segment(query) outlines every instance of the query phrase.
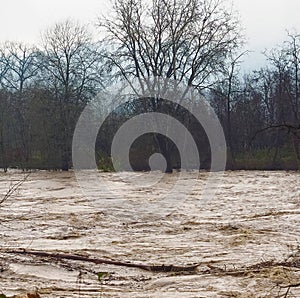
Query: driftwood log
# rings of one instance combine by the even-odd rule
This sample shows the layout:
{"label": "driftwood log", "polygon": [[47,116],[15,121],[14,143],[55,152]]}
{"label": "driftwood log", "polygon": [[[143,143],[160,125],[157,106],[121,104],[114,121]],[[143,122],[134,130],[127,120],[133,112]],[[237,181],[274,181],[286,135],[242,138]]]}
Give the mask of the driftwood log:
{"label": "driftwood log", "polygon": [[61,260],[72,260],[84,262],[88,262],[96,264],[106,264],[120,266],[137,268],[153,272],[188,272],[195,271],[200,264],[196,264],[188,266],[166,265],[151,265],[135,263],[125,262],[100,258],[93,258],[79,255],[62,253],[51,253],[42,251],[32,250],[19,249],[15,250],[1,249],[0,253],[9,254],[16,254],[33,256],[49,258]]}

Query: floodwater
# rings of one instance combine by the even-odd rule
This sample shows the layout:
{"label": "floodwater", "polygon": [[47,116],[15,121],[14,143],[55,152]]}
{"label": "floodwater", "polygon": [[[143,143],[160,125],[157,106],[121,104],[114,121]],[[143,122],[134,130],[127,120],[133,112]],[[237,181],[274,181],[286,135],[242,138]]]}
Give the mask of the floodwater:
{"label": "floodwater", "polygon": [[[300,282],[300,172],[241,171],[226,172],[215,194],[208,200],[202,200],[202,192],[208,173],[200,173],[195,187],[188,196],[174,200],[170,198],[166,201],[159,196],[170,191],[178,178],[178,174],[166,175],[158,185],[127,190],[126,184],[117,173],[101,173],[104,179],[111,182],[118,197],[96,188],[91,199],[82,192],[73,173],[37,171],[31,174],[18,190],[0,206],[0,228],[1,250],[22,248],[41,251],[77,254],[95,258],[103,258],[126,262],[160,265],[179,265],[200,264],[195,272],[150,272],[140,269],[67,260],[58,260],[33,256],[0,253],[0,291],[8,296],[37,290],[41,297],[249,297],[279,297],[288,291],[286,286]],[[14,182],[23,180],[24,175],[20,172],[0,173],[0,199]],[[286,297],[300,297],[300,287],[291,288]],[[186,184],[194,177],[194,173],[185,173]],[[99,281],[97,272],[107,272]]]}

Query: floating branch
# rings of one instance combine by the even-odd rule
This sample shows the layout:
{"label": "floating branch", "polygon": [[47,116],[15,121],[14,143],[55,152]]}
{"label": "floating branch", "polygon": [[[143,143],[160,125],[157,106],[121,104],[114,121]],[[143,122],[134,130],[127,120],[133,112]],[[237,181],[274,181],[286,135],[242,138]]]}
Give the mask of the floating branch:
{"label": "floating branch", "polygon": [[41,251],[29,250],[21,250],[23,249],[15,250],[5,250],[1,249],[0,252],[8,254],[15,254],[28,255],[42,257],[57,259],[66,260],[73,260],[92,263],[97,264],[107,264],[119,266],[130,267],[137,268],[153,272],[188,272],[195,271],[200,264],[196,264],[188,266],[164,265],[151,265],[132,263],[113,260],[104,259],[100,258],[92,258],[79,255],[58,253],[50,253]]}

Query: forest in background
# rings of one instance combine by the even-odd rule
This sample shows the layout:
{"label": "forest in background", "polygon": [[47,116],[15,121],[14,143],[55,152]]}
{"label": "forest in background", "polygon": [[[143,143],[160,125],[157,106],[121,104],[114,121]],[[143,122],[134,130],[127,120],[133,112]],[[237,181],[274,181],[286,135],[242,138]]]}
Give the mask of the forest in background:
{"label": "forest in background", "polygon": [[[72,137],[78,119],[86,104],[105,88],[118,81],[129,81],[133,78],[159,77],[172,79],[194,88],[211,104],[219,118],[225,133],[228,149],[227,169],[274,169],[297,170],[300,166],[300,33],[287,30],[286,41],[274,49],[266,50],[267,64],[245,75],[241,67],[241,62],[247,53],[241,26],[236,15],[224,7],[224,1],[175,0],[153,0],[148,4],[142,0],[115,0],[112,15],[99,18],[98,28],[107,34],[102,40],[96,41],[86,26],[70,20],[55,24],[42,34],[41,46],[8,41],[0,45],[0,167],[6,171],[9,167],[28,169],[67,170],[72,168]],[[111,170],[110,147],[114,134],[123,123],[134,115],[151,111],[162,111],[181,121],[192,134],[199,149],[202,168],[210,168],[210,148],[203,128],[183,109],[174,109],[160,99],[152,98],[144,105],[138,100],[129,102],[110,115],[100,130],[96,146],[97,160],[102,170]],[[149,134],[137,139],[132,146],[130,156],[133,168],[137,170],[148,170],[148,157],[155,152],[161,152],[165,157],[170,169],[181,166],[176,146],[172,146],[171,142],[161,135]]]}

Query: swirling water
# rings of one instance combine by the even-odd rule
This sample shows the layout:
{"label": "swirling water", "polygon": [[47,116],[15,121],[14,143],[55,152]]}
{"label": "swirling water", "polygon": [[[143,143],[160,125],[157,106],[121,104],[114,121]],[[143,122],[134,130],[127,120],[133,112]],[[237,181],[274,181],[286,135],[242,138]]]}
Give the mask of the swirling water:
{"label": "swirling water", "polygon": [[[241,171],[225,172],[223,179],[210,200],[201,197],[208,174],[200,171],[195,185],[188,195],[172,191],[179,177],[178,173],[164,175],[158,184],[128,189],[128,182],[116,173],[103,173],[99,174],[110,186],[106,189],[89,189],[89,195],[82,191],[73,172],[54,172],[38,171],[31,174],[18,190],[0,206],[0,226],[1,248],[22,248],[52,252],[60,252],[148,264],[173,264],[182,265],[199,263],[198,271],[192,273],[155,273],[132,268],[107,265],[96,265],[82,262],[49,260],[35,257],[0,254],[0,291],[9,295],[37,289],[42,297],[267,297],[276,297],[279,290],[278,286],[300,281],[300,270],[292,271],[282,267],[273,268],[256,274],[232,275],[212,273],[208,270],[214,266],[227,270],[243,268],[269,260],[283,261],[300,249],[300,172]],[[22,179],[24,175],[16,170],[0,174],[0,193],[4,194],[13,183]],[[195,176],[193,172],[187,172],[180,179],[188,186]],[[96,272],[109,272],[108,276],[99,281]],[[300,289],[294,288],[293,295],[300,297]],[[127,177],[138,175],[134,173],[122,173]],[[172,196],[164,197],[172,192]]]}

